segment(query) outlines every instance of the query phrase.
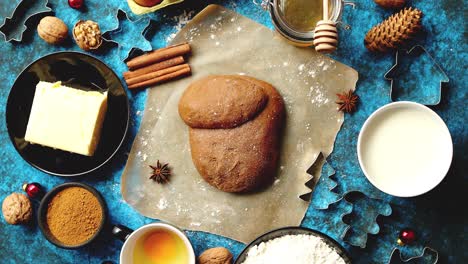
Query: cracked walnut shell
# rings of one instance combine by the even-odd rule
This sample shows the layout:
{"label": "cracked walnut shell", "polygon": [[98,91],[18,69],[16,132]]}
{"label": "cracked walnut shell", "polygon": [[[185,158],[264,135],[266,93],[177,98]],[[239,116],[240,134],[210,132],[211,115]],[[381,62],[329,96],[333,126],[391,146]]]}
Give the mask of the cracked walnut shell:
{"label": "cracked walnut shell", "polygon": [[3,215],[7,223],[12,225],[28,223],[32,217],[32,205],[29,199],[26,195],[18,193],[12,193],[4,199],[2,205],[2,209]]}
{"label": "cracked walnut shell", "polygon": [[89,20],[84,21],[80,20],[75,25],[73,29],[73,36],[78,46],[82,49],[86,51],[98,49],[102,43],[102,39],[101,32],[99,26],[96,22]]}

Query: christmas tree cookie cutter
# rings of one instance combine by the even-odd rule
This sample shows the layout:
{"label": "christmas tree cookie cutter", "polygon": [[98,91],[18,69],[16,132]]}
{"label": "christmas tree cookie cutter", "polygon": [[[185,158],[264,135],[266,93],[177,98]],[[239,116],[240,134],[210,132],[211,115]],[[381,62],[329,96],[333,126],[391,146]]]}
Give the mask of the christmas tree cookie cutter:
{"label": "christmas tree cookie cutter", "polygon": [[51,12],[52,10],[48,5],[48,0],[21,0],[18,4],[13,11],[12,15],[10,17],[6,17],[3,24],[0,27],[0,33],[3,35],[6,42],[16,41],[17,42],[21,42],[23,37],[24,32],[27,30],[26,22],[32,17],[40,14],[47,13]]}
{"label": "christmas tree cookie cutter", "polygon": [[330,178],[335,176],[336,171],[329,163],[322,153],[319,153],[313,164],[306,172],[314,177],[304,185],[312,189],[315,182],[314,172],[318,169],[319,165],[323,164],[321,172],[321,176],[312,192],[306,193],[299,197],[305,201],[310,202],[312,207],[319,210],[324,210],[329,209],[330,205],[339,203],[343,201],[344,205],[348,209],[340,215],[341,222],[346,226],[340,237],[345,243],[362,248],[366,248],[368,234],[377,235],[380,231],[380,227],[376,220],[381,216],[388,216],[392,214],[392,209],[390,205],[382,199],[370,197],[358,190],[351,190],[341,194],[334,191],[338,184],[338,182]]}
{"label": "christmas tree cookie cutter", "polygon": [[[351,210],[341,215],[342,222],[348,226],[346,228],[342,233],[341,237],[343,241],[353,246],[364,248],[367,246],[368,234],[377,235],[380,231],[380,227],[377,221],[380,216],[390,216],[392,213],[392,209],[390,205],[382,199],[370,197],[358,190],[347,191],[343,196],[344,202],[352,206]],[[354,217],[358,219],[358,221],[353,221]]]}
{"label": "christmas tree cookie cutter", "polygon": [[[312,191],[299,196],[299,198],[307,202],[311,202],[311,206],[317,209],[327,209],[329,205],[334,203],[338,201],[343,198],[339,194],[334,191],[338,184],[331,178],[335,175],[335,171],[324,156],[321,151],[317,156],[312,165],[307,171],[308,174],[312,175],[311,179],[304,184]],[[322,165],[321,173],[321,177],[317,180],[313,173],[319,171],[318,166]],[[316,196],[320,197],[322,199],[312,199]],[[321,187],[325,185],[325,188]]]}
{"label": "christmas tree cookie cutter", "polygon": [[[151,27],[151,20],[148,18],[141,18],[135,21],[130,20],[126,12],[118,8],[117,14],[115,16],[117,20],[117,25],[115,28],[105,32],[102,35],[104,40],[107,42],[116,44],[118,48],[118,54],[120,58],[124,61],[132,55],[132,51],[136,49],[143,51],[151,51],[152,49],[151,43],[146,39],[146,35]],[[124,37],[131,44],[127,46],[122,43],[124,41],[116,41],[115,39],[117,35],[121,35],[123,33],[128,33],[132,35]],[[133,28],[131,30],[127,29],[128,26]],[[124,55],[122,56],[122,50],[124,50]]]}
{"label": "christmas tree cookie cutter", "polygon": [[434,257],[434,261],[433,264],[439,263],[438,262],[439,256],[438,251],[429,247],[424,247],[421,254],[416,256],[411,257],[407,259],[402,258],[401,252],[398,248],[394,248],[390,254],[390,258],[387,264],[396,264],[415,263],[421,263],[417,260],[421,260],[426,256],[427,252],[431,252]]}
{"label": "christmas tree cookie cutter", "polygon": [[450,82],[448,77],[441,67],[423,46],[416,45],[408,50],[400,50],[396,52],[395,61],[394,65],[385,73],[384,78],[390,81],[390,97],[391,101],[414,101],[426,105],[435,105],[439,104],[441,100],[443,83]]}

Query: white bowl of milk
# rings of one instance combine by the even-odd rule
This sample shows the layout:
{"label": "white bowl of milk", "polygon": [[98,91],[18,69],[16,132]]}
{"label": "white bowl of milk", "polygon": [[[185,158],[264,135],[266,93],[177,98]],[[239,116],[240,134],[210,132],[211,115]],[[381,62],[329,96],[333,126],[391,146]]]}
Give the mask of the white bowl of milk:
{"label": "white bowl of milk", "polygon": [[365,122],[359,135],[357,149],[360,166],[367,179],[376,187],[382,191],[391,195],[402,197],[412,197],[426,193],[438,185],[444,178],[450,167],[453,154],[453,146],[450,133],[445,123],[436,113],[426,106],[417,103],[403,101],[388,104],[375,111]]}

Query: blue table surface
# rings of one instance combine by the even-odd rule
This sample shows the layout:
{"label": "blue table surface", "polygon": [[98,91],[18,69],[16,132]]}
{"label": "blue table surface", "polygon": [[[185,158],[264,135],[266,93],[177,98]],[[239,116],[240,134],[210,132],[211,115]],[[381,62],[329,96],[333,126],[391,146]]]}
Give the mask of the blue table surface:
{"label": "blue table surface", "polygon": [[[355,151],[359,130],[366,118],[377,108],[389,102],[389,82],[382,77],[393,64],[395,55],[378,55],[369,53],[364,47],[363,39],[367,30],[392,13],[379,7],[371,0],[357,0],[356,8],[345,7],[342,20],[351,26],[351,30],[340,30],[339,50],[332,56],[337,60],[353,67],[359,72],[360,79],[357,85],[357,93],[360,97],[360,104],[356,113],[347,116],[335,144],[335,151],[329,158],[330,165],[336,169],[337,192],[342,194],[356,189],[371,197],[378,198],[391,205],[393,212],[391,216],[379,218],[380,232],[375,235],[360,234],[361,239],[368,239],[366,248],[351,246],[341,240],[341,235],[347,226],[340,220],[345,206],[341,203],[332,204],[327,210],[317,210],[310,206],[302,225],[319,230],[333,237],[347,249],[356,263],[387,263],[395,243],[398,232],[403,227],[413,227],[419,237],[413,245],[402,247],[404,257],[420,254],[423,246],[430,246],[440,253],[440,263],[468,263],[467,219],[467,172],[468,167],[467,116],[468,91],[466,85],[467,55],[465,14],[467,10],[463,0],[428,1],[415,0],[411,3],[423,11],[425,33],[417,39],[417,43],[424,45],[446,72],[451,81],[444,86],[441,104],[432,107],[446,122],[453,137],[454,155],[452,166],[445,180],[437,188],[425,195],[414,198],[404,199],[386,195],[374,188],[365,178],[360,170]],[[67,50],[80,50],[77,46],[70,43],[62,46],[50,46],[38,38],[35,29],[39,18],[33,18],[26,24],[31,27],[25,31],[23,43],[7,43],[2,41],[0,45],[0,59],[2,68],[0,74],[0,109],[0,200],[12,192],[21,192],[21,185],[25,182],[39,182],[48,189],[67,181],[81,181],[95,186],[103,195],[108,205],[110,222],[122,224],[135,228],[156,221],[140,215],[122,200],[120,193],[120,178],[130,147],[139,127],[146,97],[146,91],[128,91],[131,107],[131,127],[126,142],[115,157],[103,168],[89,175],[75,178],[64,178],[48,175],[31,167],[18,155],[9,139],[5,123],[5,107],[10,88],[23,68],[36,59],[52,52]],[[0,219],[0,263],[100,263],[105,260],[117,263],[122,243],[112,238],[107,230],[91,245],[79,250],[66,250],[57,248],[45,240],[35,222],[28,226],[12,226]],[[167,45],[167,37],[176,32],[176,25],[184,13],[194,15],[210,3],[217,3],[232,9],[272,29],[269,14],[249,0],[227,0],[187,1],[143,17],[152,20],[150,32],[146,36],[153,49]],[[100,23],[102,31],[114,29],[117,25],[116,15],[118,8],[130,12],[125,0],[86,0],[87,11],[79,11],[69,8],[66,0],[51,0],[50,5],[57,16],[63,19],[70,29],[78,19],[91,19]],[[243,248],[244,244],[208,233],[187,231],[197,254],[210,247],[225,246],[237,256]],[[127,69],[120,58],[123,51],[114,47],[96,56],[108,64],[120,75]],[[125,30],[115,36],[117,40],[125,41],[126,47],[139,37],[137,30]],[[11,14],[19,0],[0,2],[0,21]],[[415,80],[425,82],[421,76],[414,76]],[[356,221],[365,217],[355,214]],[[139,19],[133,15],[129,15],[131,20]],[[353,220],[347,220],[353,226]]]}

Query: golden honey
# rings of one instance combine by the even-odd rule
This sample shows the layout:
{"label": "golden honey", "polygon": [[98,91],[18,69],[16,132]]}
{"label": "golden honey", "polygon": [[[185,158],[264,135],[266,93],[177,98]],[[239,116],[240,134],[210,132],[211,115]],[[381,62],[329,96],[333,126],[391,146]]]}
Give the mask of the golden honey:
{"label": "golden honey", "polygon": [[[314,30],[317,22],[323,19],[323,0],[273,0],[269,9],[273,24],[280,35],[294,45],[303,47],[313,45],[313,40]],[[329,21],[338,22],[340,18],[344,1],[340,0],[329,0]]]}
{"label": "golden honey", "polygon": [[291,27],[298,31],[302,31],[305,32],[314,30],[314,28],[317,22],[322,19],[322,15],[323,9],[322,4],[323,0],[282,0],[280,4],[280,9],[282,12],[283,17],[286,23]]}

